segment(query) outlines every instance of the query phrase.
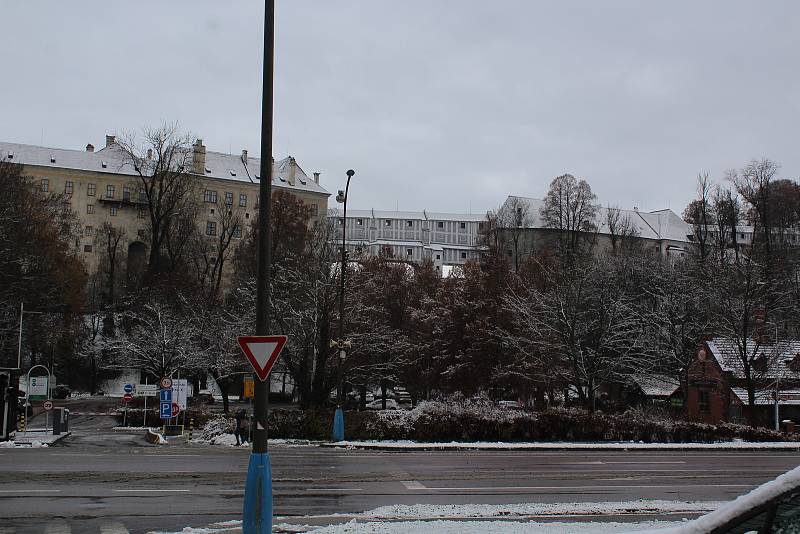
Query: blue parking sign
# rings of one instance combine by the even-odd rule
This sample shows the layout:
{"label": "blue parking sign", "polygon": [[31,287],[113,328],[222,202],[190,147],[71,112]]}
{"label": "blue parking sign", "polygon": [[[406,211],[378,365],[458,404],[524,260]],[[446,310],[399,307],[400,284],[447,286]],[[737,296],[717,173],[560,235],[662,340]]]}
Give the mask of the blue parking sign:
{"label": "blue parking sign", "polygon": [[172,402],[160,402],[160,419],[170,419],[172,416]]}
{"label": "blue parking sign", "polygon": [[171,405],[172,399],[172,389],[161,389],[160,392],[160,402],[163,403],[170,403]]}

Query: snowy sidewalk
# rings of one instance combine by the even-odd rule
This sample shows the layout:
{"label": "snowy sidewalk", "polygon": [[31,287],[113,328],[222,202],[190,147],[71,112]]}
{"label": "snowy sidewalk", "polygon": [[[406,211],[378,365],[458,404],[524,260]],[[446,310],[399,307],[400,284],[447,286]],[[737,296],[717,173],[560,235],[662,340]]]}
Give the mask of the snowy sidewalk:
{"label": "snowy sidewalk", "polygon": [[678,450],[682,451],[693,450],[761,450],[800,451],[800,442],[747,442],[741,441],[710,443],[654,443],[632,442],[461,442],[425,442],[403,441],[342,441],[338,442],[321,443],[322,447],[382,450],[420,450],[424,451],[437,450],[507,450],[528,451],[568,450],[584,450],[588,451],[605,450]]}
{"label": "snowy sidewalk", "polygon": [[[350,534],[373,533],[401,534],[406,532],[487,533],[545,532],[552,533],[618,533],[678,526],[685,517],[694,517],[714,509],[724,503],[716,502],[689,502],[654,500],[589,503],[540,503],[493,505],[400,505],[384,506],[360,513],[274,518],[273,532],[280,533]],[[183,533],[240,534],[241,521],[233,520],[197,528],[187,527]],[[675,516],[675,521],[655,520],[655,516]]]}
{"label": "snowy sidewalk", "polygon": [[19,445],[36,445],[36,444],[49,446],[65,438],[71,434],[71,432],[64,432],[58,435],[53,435],[51,430],[46,431],[42,429],[35,429],[25,432],[16,431],[14,442]]}

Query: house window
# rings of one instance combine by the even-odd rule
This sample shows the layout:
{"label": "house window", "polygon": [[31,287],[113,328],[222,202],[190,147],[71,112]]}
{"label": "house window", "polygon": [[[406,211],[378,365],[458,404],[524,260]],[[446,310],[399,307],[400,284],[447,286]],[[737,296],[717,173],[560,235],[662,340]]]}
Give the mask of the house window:
{"label": "house window", "polygon": [[467,253],[465,252],[461,252],[461,257],[462,259],[466,259],[467,257]]}
{"label": "house window", "polygon": [[413,221],[409,220],[407,220],[406,223],[407,227],[413,227]]}
{"label": "house window", "polygon": [[96,184],[92,183],[88,183],[87,186],[87,196],[95,196],[96,194]]}
{"label": "house window", "polygon": [[465,222],[461,222],[460,225],[460,229],[464,229],[466,228],[466,224]]}
{"label": "house window", "polygon": [[409,248],[407,248],[406,251],[407,256],[412,256],[413,254],[413,249]]}
{"label": "house window", "polygon": [[110,216],[117,216],[117,213],[118,209],[116,206],[112,206],[110,209]]}
{"label": "house window", "polygon": [[441,259],[441,255],[440,254],[436,254],[436,259],[439,260]]}
{"label": "house window", "polygon": [[145,218],[146,212],[145,208],[143,206],[139,206],[137,212],[137,218],[138,218],[142,219]]}
{"label": "house window", "polygon": [[91,244],[88,244],[84,245],[84,252],[92,252],[92,246]]}
{"label": "house window", "polygon": [[74,183],[71,181],[66,181],[65,184],[65,194],[70,195],[74,194],[73,193]]}
{"label": "house window", "polygon": [[706,414],[710,413],[710,395],[709,391],[705,390],[699,390],[699,413]]}
{"label": "house window", "polygon": [[239,197],[239,207],[246,207],[247,205],[247,195],[245,194],[241,194],[240,192]]}
{"label": "house window", "polygon": [[444,227],[444,222],[442,221],[437,221],[437,228],[439,229],[443,229]]}
{"label": "house window", "polygon": [[311,206],[311,216],[315,217],[318,216],[318,204],[314,203],[312,203]]}
{"label": "house window", "polygon": [[388,219],[384,221],[386,227],[391,227],[392,223],[390,219],[389,221]]}
{"label": "house window", "polygon": [[357,219],[357,225],[359,226],[363,226],[363,219]]}
{"label": "house window", "polygon": [[94,208],[94,204],[87,204],[86,209],[86,213],[89,214],[93,214],[95,213]]}
{"label": "house window", "polygon": [[217,203],[217,191],[213,190],[205,190],[204,195],[204,201],[208,203]]}
{"label": "house window", "polygon": [[123,189],[123,201],[125,201],[129,202],[131,197],[130,187],[124,186]]}
{"label": "house window", "polygon": [[85,228],[84,236],[89,237],[93,235],[93,227],[88,225]]}
{"label": "house window", "polygon": [[479,230],[483,230],[484,228],[484,224],[483,222],[479,222],[478,224],[478,228]]}
{"label": "house window", "polygon": [[49,179],[41,179],[41,183],[40,187],[42,192],[48,192],[49,190]]}
{"label": "house window", "polygon": [[242,226],[237,224],[234,228],[233,231],[233,237],[236,238],[241,238],[242,236]]}
{"label": "house window", "polygon": [[216,236],[216,222],[212,221],[207,221],[206,231],[206,235],[211,236]]}
{"label": "house window", "polygon": [[233,193],[231,192],[225,192],[225,205],[228,206],[232,206],[233,202]]}
{"label": "house window", "polygon": [[143,190],[139,190],[138,196],[139,202],[147,202],[147,195],[146,191],[142,189]]}
{"label": "house window", "polygon": [[113,185],[107,185],[107,187],[106,198],[113,199],[115,195],[115,186]]}

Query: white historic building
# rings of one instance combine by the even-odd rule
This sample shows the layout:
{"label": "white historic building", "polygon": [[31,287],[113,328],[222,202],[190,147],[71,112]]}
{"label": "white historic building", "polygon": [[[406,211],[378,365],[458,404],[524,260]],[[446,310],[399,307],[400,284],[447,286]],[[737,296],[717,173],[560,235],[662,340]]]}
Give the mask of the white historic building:
{"label": "white historic building", "polygon": [[426,212],[379,211],[373,210],[348,210],[346,222],[337,210],[331,210],[328,215],[334,222],[336,243],[341,243],[342,229],[346,227],[346,248],[351,255],[378,255],[382,253],[398,260],[419,263],[429,259],[440,272],[445,271],[445,267],[462,265],[469,260],[478,258],[480,249],[478,237],[487,219],[486,214],[458,214]]}

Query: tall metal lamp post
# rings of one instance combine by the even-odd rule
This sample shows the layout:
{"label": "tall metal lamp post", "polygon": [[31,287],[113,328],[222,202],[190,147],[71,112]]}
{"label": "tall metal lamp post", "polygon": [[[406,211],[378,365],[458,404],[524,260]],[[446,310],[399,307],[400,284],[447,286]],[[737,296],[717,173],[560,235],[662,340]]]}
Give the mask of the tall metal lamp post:
{"label": "tall metal lamp post", "polygon": [[338,349],[337,368],[337,407],[334,417],[332,433],[332,442],[344,441],[344,419],[342,407],[343,403],[343,366],[347,355],[346,350],[351,347],[350,341],[344,338],[344,298],[347,254],[346,249],[346,218],[347,202],[350,180],[356,172],[351,169],[346,172],[347,176],[345,191],[339,191],[336,198],[337,202],[343,203],[342,232],[341,263],[339,305],[339,326],[338,339],[331,342],[331,347]]}

